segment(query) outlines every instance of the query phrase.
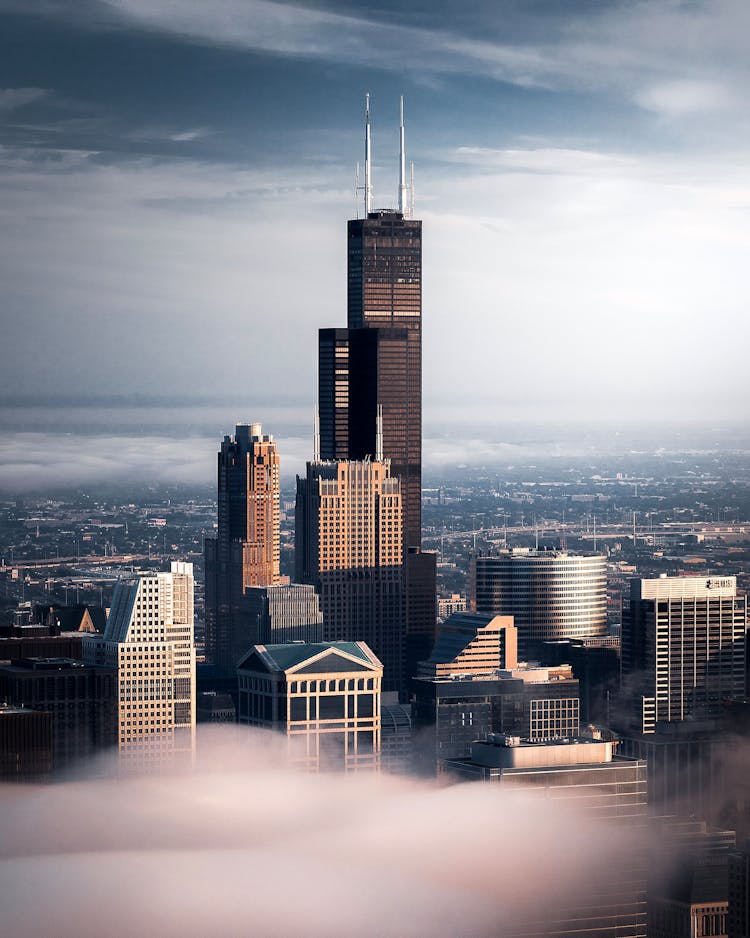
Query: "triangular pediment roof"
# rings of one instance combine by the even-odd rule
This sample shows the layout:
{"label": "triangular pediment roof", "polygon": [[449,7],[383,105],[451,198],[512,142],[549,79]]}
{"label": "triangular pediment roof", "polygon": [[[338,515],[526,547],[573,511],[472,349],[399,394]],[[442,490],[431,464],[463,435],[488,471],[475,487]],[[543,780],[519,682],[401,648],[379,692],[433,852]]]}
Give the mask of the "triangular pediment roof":
{"label": "triangular pediment roof", "polygon": [[349,672],[375,671],[383,667],[381,663],[364,642],[321,642],[315,643],[293,642],[284,644],[254,646],[238,664],[238,669],[269,672],[283,672],[289,674],[325,673],[330,671]]}

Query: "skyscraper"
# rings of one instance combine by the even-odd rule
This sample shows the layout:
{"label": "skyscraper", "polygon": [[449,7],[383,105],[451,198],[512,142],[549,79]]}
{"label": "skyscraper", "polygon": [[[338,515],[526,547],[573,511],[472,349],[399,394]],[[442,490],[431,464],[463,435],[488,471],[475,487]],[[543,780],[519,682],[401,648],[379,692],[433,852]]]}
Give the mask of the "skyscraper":
{"label": "skyscraper", "polygon": [[606,562],[603,554],[576,555],[560,551],[539,551],[527,549],[513,549],[475,558],[472,562],[473,603],[476,611],[496,615],[512,615],[518,631],[519,651],[526,654],[529,642],[598,636],[606,633]]}
{"label": "skyscraper", "polygon": [[723,701],[745,697],[745,636],[747,625],[746,598],[737,594],[735,576],[723,577],[670,577],[631,580],[631,597],[623,618],[622,647],[622,664],[624,691],[628,696],[637,731],[652,734],[658,722],[715,717],[721,714]]}
{"label": "skyscraper", "polygon": [[191,759],[194,753],[195,731],[195,658],[193,607],[194,580],[192,563],[172,562],[170,572],[143,575],[118,582],[115,589],[104,635],[86,635],[83,642],[84,660],[88,663],[117,669],[117,739],[121,766],[126,769],[155,767],[179,757]]}
{"label": "skyscraper", "polygon": [[280,583],[280,459],[273,437],[262,433],[261,423],[237,425],[234,438],[225,435],[218,457],[218,529],[216,538],[207,539],[205,545],[206,601],[206,653],[209,660],[233,673],[240,656],[253,644],[253,636],[249,635],[246,612],[242,607],[246,589]]}
{"label": "skyscraper", "polygon": [[296,537],[295,544],[296,580],[314,585],[320,595],[324,638],[328,641],[365,641],[383,663],[383,689],[401,690],[404,623],[402,532],[402,499],[400,481],[390,475],[389,461],[360,461],[325,461],[308,463],[306,477],[297,479]]}
{"label": "skyscraper", "polygon": [[405,643],[408,673],[414,672],[417,660],[430,652],[436,624],[435,555],[421,553],[422,341],[422,225],[407,205],[403,105],[401,109],[398,208],[373,210],[370,171],[370,121],[369,95],[366,107],[364,217],[348,222],[347,261],[347,329],[321,329],[319,335],[319,378],[320,456],[325,460],[343,459],[360,460],[377,455],[379,422],[383,456],[390,461],[392,474],[400,479],[403,508],[403,559],[405,567],[406,597]]}

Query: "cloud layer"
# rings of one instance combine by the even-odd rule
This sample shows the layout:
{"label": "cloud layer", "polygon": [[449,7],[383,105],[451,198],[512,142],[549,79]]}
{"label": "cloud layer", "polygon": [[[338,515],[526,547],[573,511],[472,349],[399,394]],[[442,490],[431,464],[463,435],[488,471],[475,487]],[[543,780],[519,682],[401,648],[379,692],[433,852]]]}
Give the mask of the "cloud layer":
{"label": "cloud layer", "polygon": [[505,794],[493,786],[461,785],[441,789],[387,777],[308,776],[287,771],[271,740],[232,728],[199,733],[200,768],[195,773],[163,777],[73,782],[60,786],[36,788],[9,786],[0,789],[0,868],[4,927],[17,938],[50,933],[60,936],[130,935],[197,936],[228,934],[339,936],[502,935],[531,902],[539,914],[590,890],[601,867],[616,868],[632,847],[624,833],[618,838],[573,811],[535,797]]}

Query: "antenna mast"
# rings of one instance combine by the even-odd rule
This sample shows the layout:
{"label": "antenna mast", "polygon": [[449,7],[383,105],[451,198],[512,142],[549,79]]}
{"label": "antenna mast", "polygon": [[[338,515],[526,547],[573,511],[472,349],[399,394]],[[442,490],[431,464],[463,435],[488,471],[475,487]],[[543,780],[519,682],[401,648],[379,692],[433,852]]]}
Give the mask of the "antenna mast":
{"label": "antenna mast", "polygon": [[371,198],[372,194],[371,181],[371,140],[370,117],[370,97],[368,92],[366,98],[365,123],[365,167],[364,171],[365,175],[364,185],[365,205],[365,218],[367,218],[371,209]]}
{"label": "antenna mast", "polygon": [[410,163],[410,178],[409,197],[410,201],[409,212],[409,217],[414,218],[414,202],[415,198],[414,177],[414,164],[412,160]]}
{"label": "antenna mast", "polygon": [[314,429],[313,452],[313,462],[316,463],[320,462],[320,422],[318,405],[316,405],[314,409]]}
{"label": "antenna mast", "polygon": [[383,453],[383,419],[382,404],[377,404],[376,423],[376,444],[375,461],[382,463],[384,458]]}
{"label": "antenna mast", "polygon": [[403,216],[408,212],[407,202],[407,196],[406,173],[405,150],[404,106],[404,99],[402,94],[400,100],[400,113],[399,175],[398,210]]}

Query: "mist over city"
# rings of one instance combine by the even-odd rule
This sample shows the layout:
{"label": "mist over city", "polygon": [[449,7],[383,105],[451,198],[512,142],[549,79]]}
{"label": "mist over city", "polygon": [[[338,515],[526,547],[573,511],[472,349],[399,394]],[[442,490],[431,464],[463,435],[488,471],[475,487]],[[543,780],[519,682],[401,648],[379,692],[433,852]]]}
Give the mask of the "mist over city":
{"label": "mist over city", "polygon": [[363,5],[355,0],[0,0],[0,272],[3,288],[0,364],[0,932],[13,938],[242,935],[413,938],[750,938],[750,719],[747,592],[750,588],[750,452],[748,342],[750,7],[741,0],[529,0]]}

